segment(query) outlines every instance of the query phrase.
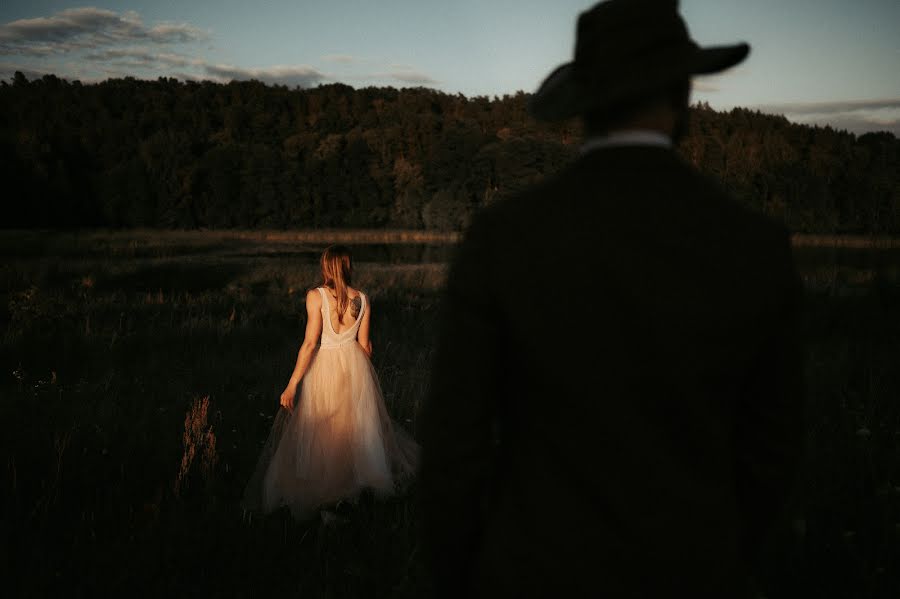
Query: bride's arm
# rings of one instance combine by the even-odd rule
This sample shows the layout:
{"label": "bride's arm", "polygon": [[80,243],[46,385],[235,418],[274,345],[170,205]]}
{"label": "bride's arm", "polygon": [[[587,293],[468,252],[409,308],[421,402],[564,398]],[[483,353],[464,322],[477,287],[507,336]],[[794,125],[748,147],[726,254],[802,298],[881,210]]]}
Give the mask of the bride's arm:
{"label": "bride's arm", "polygon": [[308,292],[306,298],[307,320],[304,340],[299,349],[295,368],[285,389],[281,395],[280,402],[283,407],[292,409],[298,386],[309,365],[322,331],[323,324],[321,311],[322,305],[322,297],[314,288]]}
{"label": "bride's arm", "polygon": [[370,336],[370,320],[371,308],[367,296],[366,300],[365,311],[363,315],[357,337],[358,342],[370,358],[372,354],[372,344]]}

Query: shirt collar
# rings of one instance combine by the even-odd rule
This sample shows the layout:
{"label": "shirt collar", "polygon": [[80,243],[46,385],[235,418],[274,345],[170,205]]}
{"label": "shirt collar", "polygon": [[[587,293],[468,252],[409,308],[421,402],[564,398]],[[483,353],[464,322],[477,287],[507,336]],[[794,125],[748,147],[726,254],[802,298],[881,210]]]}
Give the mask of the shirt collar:
{"label": "shirt collar", "polygon": [[657,130],[635,129],[614,131],[608,135],[592,137],[586,140],[582,145],[580,150],[582,154],[600,148],[624,146],[656,146],[668,148],[672,148],[672,142],[669,136]]}

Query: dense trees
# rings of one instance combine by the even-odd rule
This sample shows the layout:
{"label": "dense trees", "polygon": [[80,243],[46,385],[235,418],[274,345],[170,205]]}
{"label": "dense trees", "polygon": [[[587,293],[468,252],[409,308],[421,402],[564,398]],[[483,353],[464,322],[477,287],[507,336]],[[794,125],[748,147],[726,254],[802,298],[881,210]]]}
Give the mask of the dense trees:
{"label": "dense trees", "polygon": [[[477,208],[514,193],[565,164],[576,155],[580,133],[578,123],[541,124],[527,116],[525,93],[494,99],[446,94],[428,89],[362,88],[334,84],[303,90],[251,81],[224,84],[125,78],[87,86],[48,75],[30,82],[20,74],[0,86],[0,174],[4,183],[3,226],[300,227],[363,227],[462,228]],[[738,108],[724,114],[701,104],[693,109],[691,134],[680,147],[683,156],[726,186],[741,202],[779,218],[799,232],[900,233],[900,142],[889,133],[854,134],[790,123],[784,118]]]}

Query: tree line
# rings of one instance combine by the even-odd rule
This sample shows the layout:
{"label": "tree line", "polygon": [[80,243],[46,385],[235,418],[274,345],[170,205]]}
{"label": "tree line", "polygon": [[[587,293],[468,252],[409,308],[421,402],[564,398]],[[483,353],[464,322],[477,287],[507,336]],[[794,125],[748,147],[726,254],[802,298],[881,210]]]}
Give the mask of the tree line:
{"label": "tree line", "polygon": [[[576,158],[581,134],[578,121],[547,124],[533,120],[527,112],[528,94],[466,97],[425,88],[353,87],[334,83],[305,90],[247,80],[225,84],[161,78],[153,81],[124,78],[89,85],[48,75],[29,81],[20,72],[0,87],[0,173],[5,186],[3,220],[5,227],[304,228],[377,227],[460,230],[480,207],[514,194]],[[889,132],[856,135],[835,129],[794,124],[785,118],[740,108],[720,113],[703,104],[692,106],[690,135],[677,148],[684,158],[725,186],[741,202],[780,220],[799,233],[900,234],[900,141]]]}

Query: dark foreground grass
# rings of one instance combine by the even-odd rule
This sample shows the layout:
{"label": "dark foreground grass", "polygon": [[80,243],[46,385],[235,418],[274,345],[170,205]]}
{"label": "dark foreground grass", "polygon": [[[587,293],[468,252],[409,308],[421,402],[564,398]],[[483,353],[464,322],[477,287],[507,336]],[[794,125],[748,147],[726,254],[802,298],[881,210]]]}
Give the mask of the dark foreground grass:
{"label": "dark foreground grass", "polygon": [[[313,245],[294,252],[256,251],[246,244],[226,249],[199,236],[179,239],[179,247],[113,242],[89,246],[56,242],[51,256],[34,239],[26,256],[16,254],[16,238],[3,239],[0,373],[2,527],[4,596],[185,596],[422,597],[431,594],[418,551],[415,485],[399,498],[380,502],[364,494],[357,504],[344,504],[307,523],[294,523],[287,514],[248,518],[238,503],[277,408],[277,399],[293,366],[304,323],[303,291],[317,283],[312,257],[322,248]],[[896,597],[900,588],[900,302],[896,281],[868,270],[866,276],[836,275],[822,284],[822,268],[811,282],[804,320],[810,355],[806,376],[810,392],[807,465],[794,536],[779,544],[783,565],[769,573],[773,597]],[[391,414],[414,434],[432,352],[441,265],[360,264],[359,283],[373,298],[374,359]]]}

